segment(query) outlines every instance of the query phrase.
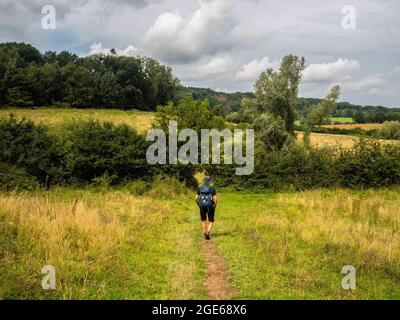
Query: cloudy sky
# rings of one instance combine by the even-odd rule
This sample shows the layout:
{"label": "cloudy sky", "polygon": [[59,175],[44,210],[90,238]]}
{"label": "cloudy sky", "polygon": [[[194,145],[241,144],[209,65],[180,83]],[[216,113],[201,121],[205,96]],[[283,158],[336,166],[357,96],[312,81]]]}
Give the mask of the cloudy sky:
{"label": "cloudy sky", "polygon": [[[395,0],[229,0],[18,0],[0,0],[0,41],[24,41],[32,44],[42,51],[51,50],[68,50],[83,56],[91,53],[108,52],[110,48],[116,48],[119,55],[148,55],[170,65],[185,85],[208,87],[225,91],[250,91],[259,73],[269,67],[277,68],[283,56],[291,54],[305,56],[307,67],[304,72],[300,95],[307,97],[323,97],[332,84],[340,83],[344,89],[341,100],[364,105],[369,104],[400,107],[400,1]],[[56,30],[42,29],[42,8],[46,5],[53,5],[56,10]],[[350,6],[355,9],[355,21],[351,11],[346,10]]]}

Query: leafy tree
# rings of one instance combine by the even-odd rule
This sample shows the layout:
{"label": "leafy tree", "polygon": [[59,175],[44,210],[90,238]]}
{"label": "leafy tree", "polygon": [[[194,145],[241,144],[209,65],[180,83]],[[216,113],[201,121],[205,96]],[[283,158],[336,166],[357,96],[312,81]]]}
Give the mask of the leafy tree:
{"label": "leafy tree", "polygon": [[361,124],[365,123],[365,117],[363,112],[362,111],[358,111],[353,115],[353,119],[356,123]]}
{"label": "leafy tree", "polygon": [[291,141],[291,136],[285,128],[285,123],[283,119],[279,117],[275,117],[274,115],[268,113],[264,113],[254,121],[254,128],[256,132],[256,136],[258,140],[264,148],[268,151],[277,151],[283,149],[284,145]]}
{"label": "leafy tree", "polygon": [[211,129],[213,125],[213,115],[211,111],[207,100],[199,101],[194,100],[192,97],[185,97],[176,107],[172,101],[165,106],[162,106],[157,109],[157,115],[156,126],[168,132],[169,122],[174,121],[178,122],[178,130],[189,128],[199,132],[203,129]]}
{"label": "leafy tree", "polygon": [[180,82],[173,74],[171,69],[150,58],[130,57],[122,57],[112,53],[108,55],[99,54],[81,58],[75,54],[65,51],[58,53],[49,50],[43,54],[30,45],[22,43],[5,43],[0,45],[0,105],[8,104],[19,107],[46,106],[61,104],[76,107],[93,107],[153,110],[159,105],[164,105],[171,101],[177,102],[177,98],[180,88]]}
{"label": "leafy tree", "polygon": [[41,184],[48,184],[59,176],[59,170],[61,162],[61,157],[54,139],[49,135],[44,127],[33,123],[32,121],[18,120],[12,115],[9,119],[0,119],[0,162],[1,162],[24,169],[26,173],[36,177]]}
{"label": "leafy tree", "polygon": [[304,142],[308,146],[310,141],[309,142],[310,135],[315,126],[319,124],[322,124],[325,119],[331,116],[336,106],[336,103],[339,97],[341,89],[339,85],[334,85],[331,89],[326,98],[313,109],[311,111],[308,115],[305,121]]}
{"label": "leafy tree", "polygon": [[279,71],[275,72],[273,69],[269,69],[262,73],[255,84],[255,94],[257,101],[259,112],[269,112],[275,117],[279,117],[284,121],[286,130],[292,135],[294,135],[295,107],[297,102],[298,88],[301,79],[301,75],[304,68],[305,60],[296,56],[289,55],[283,58]]}
{"label": "leafy tree", "polygon": [[115,126],[110,123],[101,123],[97,121],[71,123],[64,138],[65,151],[66,155],[65,160],[66,174],[69,179],[76,182],[85,183],[93,181],[93,179],[107,176],[111,179],[111,183],[118,183],[144,177],[148,174],[149,165],[146,160],[146,152],[148,145],[143,136],[139,135],[132,129],[125,125],[121,125]]}

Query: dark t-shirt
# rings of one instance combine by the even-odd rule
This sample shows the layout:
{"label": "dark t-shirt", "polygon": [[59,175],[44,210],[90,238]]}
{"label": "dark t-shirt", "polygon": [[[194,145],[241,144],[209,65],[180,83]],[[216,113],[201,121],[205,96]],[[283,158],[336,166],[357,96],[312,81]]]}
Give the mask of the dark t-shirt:
{"label": "dark t-shirt", "polygon": [[[211,194],[213,197],[217,195],[215,188],[211,186],[212,192],[211,190]],[[201,194],[200,189],[202,187],[199,187],[197,191],[197,195],[200,195]]]}

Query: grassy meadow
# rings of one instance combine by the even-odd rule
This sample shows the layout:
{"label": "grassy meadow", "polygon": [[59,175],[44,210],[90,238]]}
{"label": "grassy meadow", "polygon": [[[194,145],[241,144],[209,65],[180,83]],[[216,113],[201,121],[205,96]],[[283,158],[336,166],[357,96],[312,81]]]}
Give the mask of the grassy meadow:
{"label": "grassy meadow", "polygon": [[326,125],[322,125],[321,127],[333,129],[340,129],[349,130],[356,129],[358,128],[366,131],[378,129],[382,129],[384,126],[384,124],[374,123],[370,123],[366,124],[342,124]]}
{"label": "grassy meadow", "polygon": [[[202,283],[204,277],[199,247],[194,221],[197,216],[187,201],[188,197],[183,194],[169,200],[160,196],[160,190],[156,190],[159,199],[151,193],[143,197],[133,197],[127,189],[121,190],[56,188],[48,192],[41,191],[26,194],[0,193],[0,299],[186,299],[205,298],[205,293]],[[56,290],[44,291],[41,286],[41,268],[46,265],[54,265],[56,269],[57,285]],[[158,186],[167,191],[167,185]]]}
{"label": "grassy meadow", "polygon": [[34,121],[36,123],[46,125],[53,129],[57,129],[60,125],[63,125],[75,120],[98,120],[102,122],[107,121],[116,124],[125,124],[134,128],[139,132],[144,132],[151,128],[155,113],[151,112],[146,112],[134,110],[126,111],[110,109],[85,109],[63,108],[42,108],[32,109],[10,108],[5,109],[0,109],[0,117],[7,117],[12,113],[19,119],[23,119],[23,118]]}
{"label": "grassy meadow", "polygon": [[352,118],[346,117],[348,118],[344,117],[332,117],[334,118],[330,118],[331,122],[335,124],[350,124],[354,123],[354,120]]}
{"label": "grassy meadow", "polygon": [[[207,299],[206,262],[203,251],[198,210],[193,200],[195,193],[172,180],[154,182],[151,189],[140,195],[128,185],[118,187],[94,186],[84,188],[62,187],[25,192],[0,192],[0,299]],[[235,193],[227,189],[218,191],[220,201],[218,208],[213,243],[225,263],[234,299],[400,299],[400,187],[390,189],[368,190],[317,190],[298,192],[251,194],[246,192]],[[0,110],[0,118],[12,112],[19,118],[31,119],[56,129],[72,120],[87,119],[125,123],[141,132],[151,127],[155,114],[136,111],[53,109]],[[312,134],[311,141],[314,145],[351,147],[358,138],[340,135]],[[357,271],[357,290],[347,291],[342,289],[341,282],[344,276],[341,271],[345,265],[353,265]],[[56,269],[56,290],[43,290],[41,268],[46,265],[54,265]]]}
{"label": "grassy meadow", "polygon": [[[160,185],[143,196],[132,195],[127,188],[83,189],[61,188],[24,194],[0,193],[0,253],[0,299],[207,299],[204,287],[204,262],[201,250],[200,223],[191,192],[183,190],[176,194],[165,194],[168,185]],[[385,190],[348,191],[344,190],[317,190],[298,193],[264,194],[238,194],[221,190],[215,231],[213,241],[226,262],[231,285],[238,299],[400,299],[400,188]],[[346,265],[353,265],[357,270],[357,290],[347,292],[341,288],[341,268]],[[55,265],[57,274],[57,289],[46,291],[41,288],[41,267],[48,264]]]}
{"label": "grassy meadow", "polygon": [[[324,147],[335,147],[340,146],[344,148],[350,148],[354,146],[354,145],[360,138],[355,136],[347,135],[326,134],[324,133],[312,133],[310,136],[310,141],[313,146]],[[378,140],[385,144],[399,144],[400,141],[396,140]],[[297,132],[297,138],[302,141],[303,138],[303,132]]]}
{"label": "grassy meadow", "polygon": [[[150,129],[155,118],[155,112],[145,112],[136,110],[128,111],[115,110],[89,109],[48,108],[25,109],[10,108],[6,109],[0,109],[0,117],[7,117],[12,113],[19,119],[26,119],[49,126],[54,131],[74,120],[90,120],[88,119],[98,120],[102,122],[107,121],[116,124],[125,124],[135,129],[141,133],[145,132]],[[329,134],[312,133],[310,139],[311,143],[315,146],[322,146],[320,147],[330,146],[335,147],[339,145],[346,148],[351,148],[360,137]],[[369,130],[377,127],[376,125],[356,125]],[[343,127],[352,129],[354,125],[348,124]],[[398,143],[397,141],[393,141],[381,140],[387,143]],[[303,135],[300,131],[297,139],[302,139]],[[334,125],[333,127],[338,127],[341,125]],[[377,126],[382,127],[382,125]]]}

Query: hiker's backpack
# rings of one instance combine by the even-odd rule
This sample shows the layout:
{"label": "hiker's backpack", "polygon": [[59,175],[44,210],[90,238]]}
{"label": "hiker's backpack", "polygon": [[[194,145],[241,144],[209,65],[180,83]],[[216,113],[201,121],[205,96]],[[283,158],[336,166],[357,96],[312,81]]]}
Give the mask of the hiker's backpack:
{"label": "hiker's backpack", "polygon": [[202,209],[207,209],[212,207],[213,205],[213,197],[212,192],[213,194],[213,189],[211,186],[207,185],[203,185],[200,187],[199,206]]}

